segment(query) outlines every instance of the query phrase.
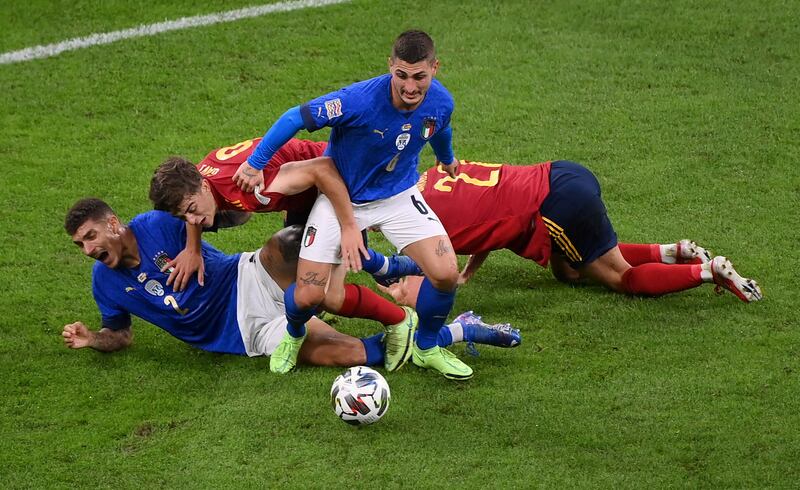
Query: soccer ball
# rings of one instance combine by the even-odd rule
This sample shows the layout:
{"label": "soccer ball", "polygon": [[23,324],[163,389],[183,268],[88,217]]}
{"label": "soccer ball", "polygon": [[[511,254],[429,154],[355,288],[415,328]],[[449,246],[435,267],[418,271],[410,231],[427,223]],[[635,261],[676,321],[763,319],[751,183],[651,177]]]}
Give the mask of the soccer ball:
{"label": "soccer ball", "polygon": [[352,425],[367,425],[378,421],[387,411],[390,399],[390,390],[388,384],[382,375],[369,367],[357,366],[346,370],[334,380],[331,390],[331,405],[336,415],[345,422]]}

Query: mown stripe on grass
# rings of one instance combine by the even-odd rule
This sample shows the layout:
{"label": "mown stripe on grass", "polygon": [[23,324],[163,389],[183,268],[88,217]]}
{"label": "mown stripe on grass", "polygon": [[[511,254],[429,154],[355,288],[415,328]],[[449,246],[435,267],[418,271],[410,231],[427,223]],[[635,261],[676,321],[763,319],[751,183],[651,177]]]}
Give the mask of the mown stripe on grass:
{"label": "mown stripe on grass", "polygon": [[175,20],[138,26],[133,28],[105,33],[93,34],[85,37],[75,38],[53,44],[36,46],[6,53],[0,54],[0,64],[7,64],[51,57],[66,51],[70,51],[93,46],[112,43],[121,40],[139,37],[151,36],[165,32],[234,21],[274,13],[346,3],[352,0],[295,0],[251,7],[199,16],[185,17]]}

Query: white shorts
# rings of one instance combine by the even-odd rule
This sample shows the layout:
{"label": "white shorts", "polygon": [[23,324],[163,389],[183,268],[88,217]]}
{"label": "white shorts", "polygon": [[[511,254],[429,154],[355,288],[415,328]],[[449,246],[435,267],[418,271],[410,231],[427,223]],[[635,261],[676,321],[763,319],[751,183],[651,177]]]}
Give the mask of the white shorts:
{"label": "white shorts", "polygon": [[[354,215],[359,229],[363,230],[372,227],[378,227],[384,235],[400,252],[407,246],[423,239],[447,234],[438,217],[428,205],[415,185],[410,188],[389,198],[361,204],[353,204]],[[304,233],[300,253],[300,258],[322,263],[337,264],[341,263],[341,232],[340,225],[330,201],[324,194],[320,194],[316,201],[308,219]]]}
{"label": "white shorts", "polygon": [[237,319],[243,342],[248,356],[270,355],[275,349],[286,332],[287,319],[285,315],[284,292],[270,276],[261,264],[258,251],[241,254],[238,266],[237,295]]}

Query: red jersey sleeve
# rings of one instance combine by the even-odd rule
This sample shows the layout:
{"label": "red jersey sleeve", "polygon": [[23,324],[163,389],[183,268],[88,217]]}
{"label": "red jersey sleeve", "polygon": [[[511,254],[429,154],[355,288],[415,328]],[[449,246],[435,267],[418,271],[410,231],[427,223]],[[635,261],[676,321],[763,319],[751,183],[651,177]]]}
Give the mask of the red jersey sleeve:
{"label": "red jersey sleeve", "polygon": [[[196,166],[210,185],[219,209],[233,209],[252,212],[293,211],[291,212],[305,213],[311,209],[318,193],[315,187],[294,195],[287,195],[271,192],[264,192],[263,188],[255,192],[245,193],[231,180],[238,168],[253,152],[261,139],[257,138],[212,151]],[[272,182],[281,166],[287,163],[321,156],[326,148],[327,143],[292,139],[278,150],[263,171],[265,189]]]}

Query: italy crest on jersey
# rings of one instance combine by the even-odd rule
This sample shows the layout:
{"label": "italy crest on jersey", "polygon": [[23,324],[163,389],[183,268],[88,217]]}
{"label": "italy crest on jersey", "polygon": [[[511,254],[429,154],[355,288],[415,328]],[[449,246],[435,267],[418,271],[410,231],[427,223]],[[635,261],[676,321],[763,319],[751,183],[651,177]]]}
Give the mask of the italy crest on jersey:
{"label": "italy crest on jersey", "polygon": [[314,243],[316,232],[317,232],[316,228],[312,226],[308,226],[306,232],[305,238],[303,243],[304,247],[309,247]]}
{"label": "italy crest on jersey", "polygon": [[[156,265],[159,269],[163,269],[171,259],[169,257],[164,251],[159,251],[153,258]],[[171,267],[166,271],[170,273],[175,269]]]}
{"label": "italy crest on jersey", "polygon": [[423,120],[422,133],[422,139],[427,140],[434,134],[436,127],[436,117],[428,117]]}

